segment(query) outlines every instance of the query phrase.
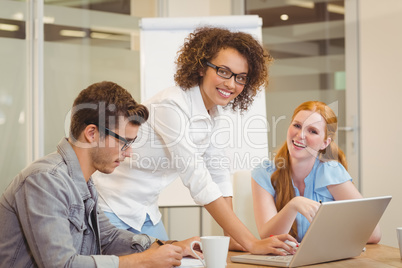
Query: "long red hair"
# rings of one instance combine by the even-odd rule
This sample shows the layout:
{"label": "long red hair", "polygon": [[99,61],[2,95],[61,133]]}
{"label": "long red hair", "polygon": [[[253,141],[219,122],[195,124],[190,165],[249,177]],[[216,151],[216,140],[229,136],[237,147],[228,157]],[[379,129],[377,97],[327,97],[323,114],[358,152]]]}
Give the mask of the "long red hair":
{"label": "long red hair", "polygon": [[[318,157],[322,162],[334,160],[340,162],[347,170],[347,164],[345,155],[341,149],[337,145],[334,141],[337,129],[337,118],[332,109],[323,102],[315,101],[307,101],[298,106],[294,111],[292,118],[292,121],[299,112],[304,110],[316,112],[320,114],[326,122],[325,139],[331,138],[330,144],[324,149],[319,152]],[[295,195],[291,177],[291,172],[288,147],[286,141],[278,151],[275,160],[276,171],[272,174],[271,179],[272,184],[276,192],[276,205],[277,211],[280,211]],[[289,233],[293,236],[297,238],[297,225],[295,220]]]}

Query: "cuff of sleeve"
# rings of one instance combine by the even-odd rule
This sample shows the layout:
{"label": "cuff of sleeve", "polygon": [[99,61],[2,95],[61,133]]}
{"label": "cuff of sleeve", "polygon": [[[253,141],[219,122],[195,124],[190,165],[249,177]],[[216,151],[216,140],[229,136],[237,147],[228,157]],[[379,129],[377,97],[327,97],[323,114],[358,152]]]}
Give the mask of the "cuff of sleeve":
{"label": "cuff of sleeve", "polygon": [[219,183],[218,184],[219,188],[221,191],[223,196],[226,197],[233,196],[233,186],[231,182],[227,181]]}
{"label": "cuff of sleeve", "polygon": [[157,239],[153,237],[149,236],[150,240],[150,244],[153,244]]}
{"label": "cuff of sleeve", "polygon": [[142,252],[150,247],[150,246],[155,240],[155,238],[154,237],[152,242],[152,238],[145,234],[135,234],[132,239],[132,241],[131,248],[135,249],[138,252]]}
{"label": "cuff of sleeve", "polygon": [[207,187],[205,188],[195,196],[193,196],[194,201],[198,204],[201,205],[205,205],[210,203],[216,200],[220,197],[222,196],[222,192],[220,190],[217,184],[213,183],[212,185],[212,183]]}
{"label": "cuff of sleeve", "polygon": [[114,268],[118,268],[119,266],[119,259],[117,256],[113,255],[92,255],[92,257],[94,260],[96,264],[96,267],[101,268],[109,268],[113,267]]}

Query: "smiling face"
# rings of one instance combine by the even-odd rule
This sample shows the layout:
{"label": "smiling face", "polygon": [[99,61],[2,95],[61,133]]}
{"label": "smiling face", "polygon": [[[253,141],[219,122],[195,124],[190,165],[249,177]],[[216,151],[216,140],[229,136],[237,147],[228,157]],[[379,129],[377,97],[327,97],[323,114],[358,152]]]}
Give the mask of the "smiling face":
{"label": "smiling face", "polygon": [[[93,148],[90,154],[93,166],[97,170],[103,173],[109,174],[113,172],[115,168],[119,166],[122,161],[131,154],[132,150],[130,146],[124,151],[121,150],[124,144],[122,141],[110,135],[104,134],[104,137],[98,137],[100,142],[98,147]],[[135,139],[139,130],[139,126],[128,123],[125,121],[119,123],[119,128],[112,130],[114,132],[129,141]]]}
{"label": "smiling face", "polygon": [[330,143],[331,139],[326,137],[326,123],[323,117],[319,113],[311,111],[306,110],[302,110],[296,114],[288,129],[287,136],[287,144],[289,151],[291,159],[295,160],[310,159],[314,159],[318,156],[318,152],[326,148]]}
{"label": "smiling face", "polygon": [[[225,106],[242,92],[245,86],[235,82],[235,77],[233,76],[229,79],[222,78],[217,74],[215,69],[211,67],[207,67],[205,71],[201,72],[202,79],[200,85],[201,94],[206,108],[208,110],[217,105]],[[214,59],[213,58],[210,62],[218,67],[224,68],[234,73],[247,75],[248,69],[248,64],[246,58],[241,55],[238,51],[232,48],[227,48],[221,50]]]}

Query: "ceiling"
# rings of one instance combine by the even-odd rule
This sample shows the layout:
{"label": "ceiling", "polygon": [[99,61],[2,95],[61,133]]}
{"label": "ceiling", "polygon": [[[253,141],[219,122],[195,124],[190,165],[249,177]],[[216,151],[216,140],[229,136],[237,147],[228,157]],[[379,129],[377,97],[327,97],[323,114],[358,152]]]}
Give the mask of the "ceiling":
{"label": "ceiling", "polygon": [[[305,0],[245,0],[245,6],[246,14],[253,14],[258,15],[263,19],[263,28],[329,21],[340,20],[344,19],[343,9],[345,1]],[[45,41],[81,42],[82,38],[85,38],[95,45],[102,45],[122,47],[129,47],[130,37],[113,33],[107,33],[112,41],[106,42],[100,42],[91,37],[92,31],[91,29],[80,28],[53,24],[45,24]],[[111,13],[125,14],[129,15],[131,6],[131,0],[45,0],[45,5],[52,5],[106,12]],[[0,19],[0,24],[11,25],[16,25],[19,30],[13,31],[9,31],[0,29],[0,37],[26,39],[25,25],[24,21]],[[60,34],[62,30],[83,33],[82,36],[68,36]],[[338,43],[342,47],[344,39],[330,40],[334,44]],[[296,55],[287,55],[284,53],[276,57],[293,57]],[[286,21],[280,18],[285,14],[288,18]]]}

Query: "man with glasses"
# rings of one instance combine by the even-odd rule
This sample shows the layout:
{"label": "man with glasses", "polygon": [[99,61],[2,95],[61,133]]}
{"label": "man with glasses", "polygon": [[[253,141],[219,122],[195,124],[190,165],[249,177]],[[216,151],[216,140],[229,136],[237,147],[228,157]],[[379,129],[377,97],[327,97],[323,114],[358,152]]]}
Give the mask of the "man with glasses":
{"label": "man with glasses", "polygon": [[98,207],[98,195],[91,178],[92,174],[97,170],[104,173],[111,173],[132,151],[130,145],[134,142],[140,125],[148,119],[148,111],[146,107],[137,103],[125,89],[112,82],[99,82],[81,91],[73,104],[69,137],[61,140],[57,147],[57,151],[36,161],[20,172],[8,187],[0,199],[0,258],[2,267],[129,267],[133,266],[156,267],[170,267],[180,265],[182,256],[191,255],[189,246],[191,242],[200,238],[193,238],[182,241],[162,242],[144,234],[134,234],[128,231],[119,229],[112,225],[104,214]]}

